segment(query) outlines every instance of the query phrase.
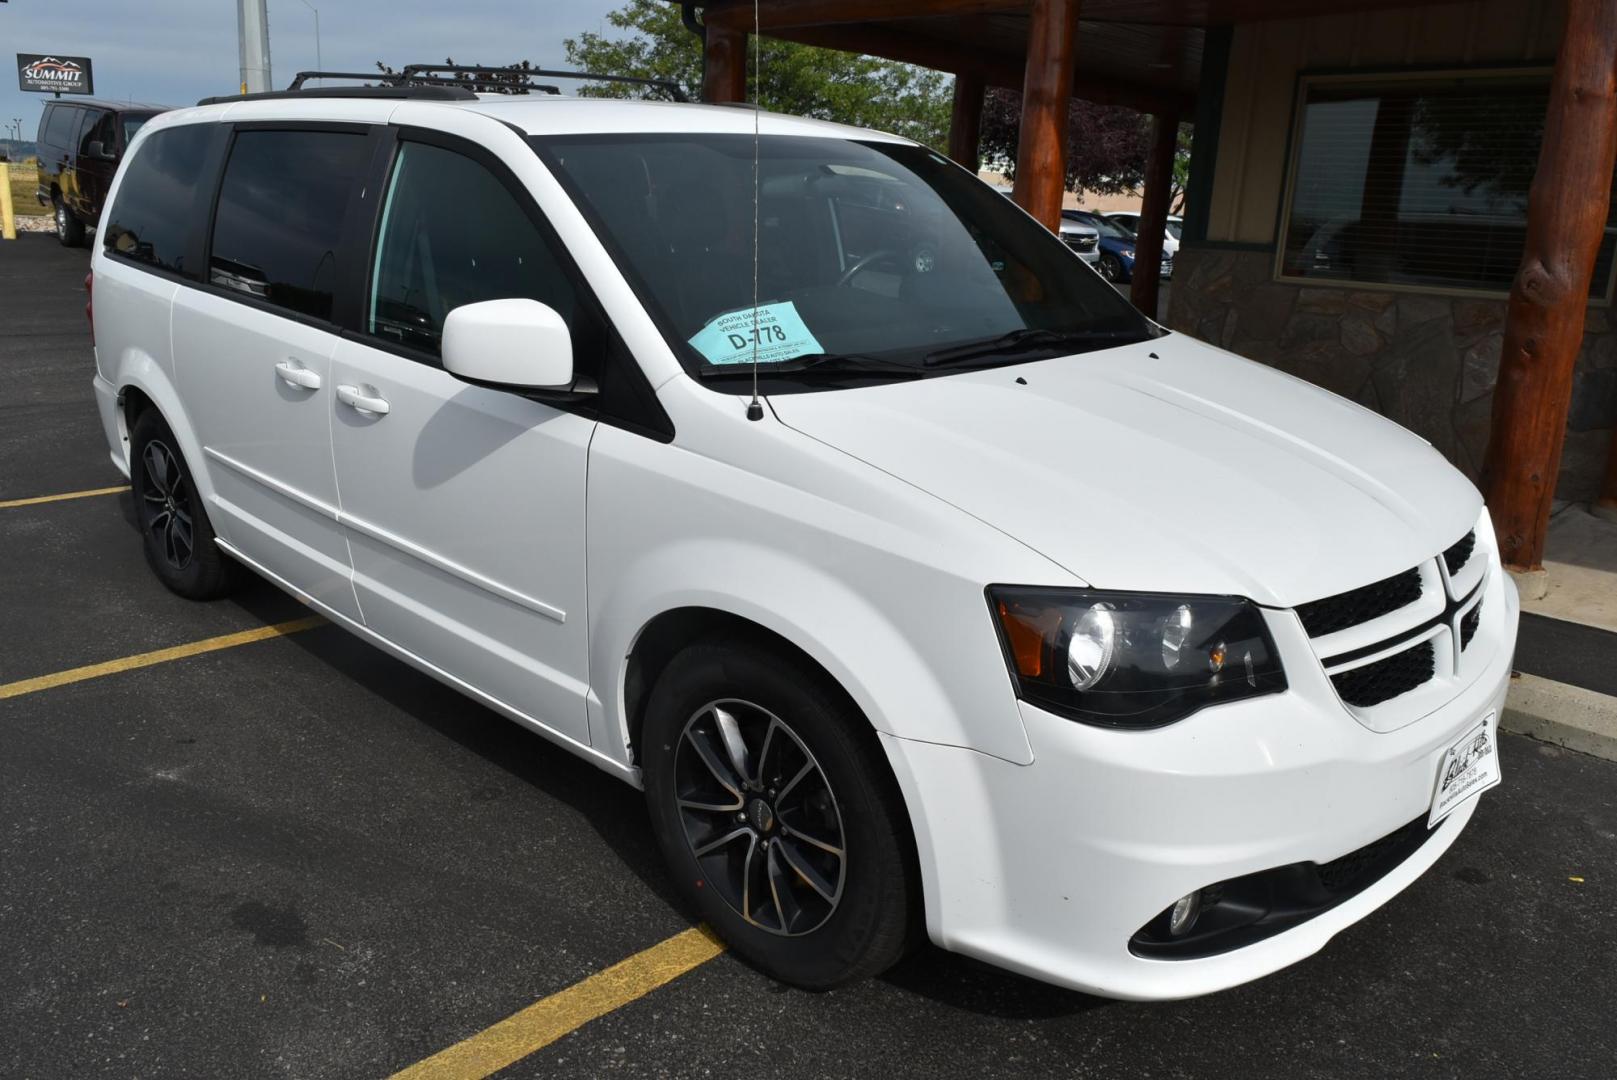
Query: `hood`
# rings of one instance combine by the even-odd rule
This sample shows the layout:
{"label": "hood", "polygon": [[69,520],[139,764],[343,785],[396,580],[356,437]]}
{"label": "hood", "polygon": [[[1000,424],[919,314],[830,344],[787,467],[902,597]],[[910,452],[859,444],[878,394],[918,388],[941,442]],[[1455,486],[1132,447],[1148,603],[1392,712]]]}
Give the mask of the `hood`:
{"label": "hood", "polygon": [[867,388],[772,396],[771,405],[782,422],[938,497],[1037,551],[1095,588],[1241,595],[1274,606],[1291,606],[1389,577],[1437,554],[1475,525],[1483,503],[1477,490],[1428,443],[1380,416],[1308,383],[1174,333],[1146,343],[1062,358]]}

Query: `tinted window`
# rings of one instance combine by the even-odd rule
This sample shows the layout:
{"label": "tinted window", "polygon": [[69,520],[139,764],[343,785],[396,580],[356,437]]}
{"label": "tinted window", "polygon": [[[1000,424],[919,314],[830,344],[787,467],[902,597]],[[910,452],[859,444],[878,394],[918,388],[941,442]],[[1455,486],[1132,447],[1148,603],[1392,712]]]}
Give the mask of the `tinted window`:
{"label": "tinted window", "polygon": [[75,127],[82,110],[70,107],[57,106],[49,109],[43,125],[42,141],[56,148],[70,148]]}
{"label": "tinted window", "polygon": [[[1547,81],[1541,75],[1445,76],[1390,79],[1385,82],[1314,80],[1306,83],[1286,217],[1282,272],[1293,277],[1508,291],[1524,249],[1529,188],[1537,167],[1548,97]],[[1605,292],[1612,267],[1613,233],[1608,229],[1600,249],[1590,291]]]}
{"label": "tinted window", "polygon": [[122,119],[123,143],[127,147],[141,127],[152,118],[146,115],[127,115]]}
{"label": "tinted window", "polygon": [[210,282],[322,320],[331,318],[340,259],[339,249],[348,198],[364,169],[367,139],[363,134],[341,132],[248,130],[237,133],[220,189],[210,260]]}
{"label": "tinted window", "polygon": [[457,306],[493,299],[535,298],[557,310],[579,337],[576,295],[567,273],[512,193],[483,166],[458,153],[425,144],[403,143],[388,189],[365,328],[372,335],[438,355],[443,318]]}
{"label": "tinted window", "polygon": [[143,142],[126,167],[104,231],[107,250],[200,280],[199,268],[187,265],[186,259],[192,225],[196,219],[196,182],[205,164],[209,143],[218,128],[211,124],[194,124],[155,132]]}
{"label": "tinted window", "polygon": [[91,141],[101,141],[104,154],[111,154],[116,150],[115,137],[114,118],[112,113],[104,111],[89,113],[85,122],[80,129],[79,154],[88,156]]}

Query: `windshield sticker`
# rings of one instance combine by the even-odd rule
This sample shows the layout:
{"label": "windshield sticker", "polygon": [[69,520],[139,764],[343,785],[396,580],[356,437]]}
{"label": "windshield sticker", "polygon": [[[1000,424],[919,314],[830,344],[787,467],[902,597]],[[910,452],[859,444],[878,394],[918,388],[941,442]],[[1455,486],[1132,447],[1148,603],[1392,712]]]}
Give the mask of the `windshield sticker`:
{"label": "windshield sticker", "polygon": [[800,317],[793,302],[788,301],[741,309],[718,316],[688,341],[709,364],[722,365],[752,363],[754,355],[754,329],[756,325],[757,361],[761,364],[782,363],[801,356],[822,353],[823,348]]}

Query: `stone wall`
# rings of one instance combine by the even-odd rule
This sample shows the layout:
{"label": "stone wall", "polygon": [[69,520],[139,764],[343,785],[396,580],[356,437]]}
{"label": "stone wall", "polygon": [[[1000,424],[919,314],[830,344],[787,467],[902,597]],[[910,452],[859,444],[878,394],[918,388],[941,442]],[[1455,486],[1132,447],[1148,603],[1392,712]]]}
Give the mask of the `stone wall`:
{"label": "stone wall", "polygon": [[[1276,367],[1364,404],[1425,438],[1475,480],[1488,439],[1492,393],[1498,370],[1506,305],[1505,300],[1286,283],[1273,281],[1273,254],[1262,250],[1192,247],[1179,250],[1166,325],[1244,356]],[[1617,416],[1617,336],[1605,306],[1589,307],[1557,493],[1560,498],[1583,503],[1596,497]]]}

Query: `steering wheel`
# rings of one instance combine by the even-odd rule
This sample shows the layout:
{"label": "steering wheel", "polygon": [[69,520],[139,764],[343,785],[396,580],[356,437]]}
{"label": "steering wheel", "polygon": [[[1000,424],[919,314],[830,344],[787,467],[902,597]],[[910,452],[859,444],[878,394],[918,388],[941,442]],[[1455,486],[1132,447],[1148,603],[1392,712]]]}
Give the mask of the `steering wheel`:
{"label": "steering wheel", "polygon": [[881,259],[895,257],[896,253],[890,249],[878,248],[860,257],[840,275],[836,282],[836,287],[845,287],[860,273]]}

